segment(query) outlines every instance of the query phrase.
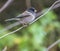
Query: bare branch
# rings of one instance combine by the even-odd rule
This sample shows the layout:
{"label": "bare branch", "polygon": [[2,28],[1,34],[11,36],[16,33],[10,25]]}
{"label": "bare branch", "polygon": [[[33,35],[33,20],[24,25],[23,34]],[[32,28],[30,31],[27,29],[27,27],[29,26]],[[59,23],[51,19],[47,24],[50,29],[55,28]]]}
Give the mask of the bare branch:
{"label": "bare branch", "polygon": [[[52,10],[53,7],[55,6],[57,3],[60,2],[60,0],[57,0],[56,2],[53,3],[51,7],[48,8],[49,8],[42,11],[43,12],[37,13],[37,15],[36,15],[37,18],[31,24],[33,23],[36,21],[47,14],[51,10]],[[43,13],[43,14],[42,13]],[[41,14],[42,14],[42,15]]]}
{"label": "bare branch", "polygon": [[6,45],[2,51],[7,51],[7,47]]}
{"label": "bare branch", "polygon": [[48,51],[56,45],[60,43],[60,39],[58,40],[52,44],[47,48],[47,51]]}
{"label": "bare branch", "polygon": [[51,9],[55,9],[59,7],[60,7],[60,3],[58,4],[57,4]]}
{"label": "bare branch", "polygon": [[58,1],[55,1],[53,5],[49,8],[45,9],[40,12],[37,13],[36,17],[40,16],[42,14],[47,11],[48,12],[47,10],[50,10],[48,9],[52,10],[57,8],[60,7],[60,2],[59,4],[60,0],[56,0]]}
{"label": "bare branch", "polygon": [[13,0],[7,0],[7,1],[0,9],[0,13],[8,7]]}
{"label": "bare branch", "polygon": [[1,35],[1,33],[10,29],[20,24],[20,20],[19,22],[16,22],[12,24],[5,27],[0,33]]}
{"label": "bare branch", "polygon": [[[54,2],[54,4],[50,8],[46,9],[41,12],[37,14],[36,18],[37,17],[33,22],[29,23],[30,24],[34,23],[36,21],[45,15],[51,10],[52,10],[52,9],[55,6],[56,3],[60,2],[60,0],[57,0],[56,2]],[[25,25],[17,29],[17,30],[15,30],[0,37],[1,40],[3,38],[11,34],[16,32],[27,26]],[[12,24],[8,26],[8,29],[7,28],[5,28],[6,30],[4,30],[5,31],[8,30],[12,28],[15,26],[15,23],[14,26],[13,26],[9,28],[9,26],[11,26]],[[41,15],[41,13],[44,13]],[[37,16],[39,16],[38,18]],[[16,23],[17,26],[17,23]],[[55,9],[55,8],[54,9]],[[41,15],[41,16],[40,15]],[[19,24],[18,24],[19,25]]]}
{"label": "bare branch", "polygon": [[27,26],[25,25],[13,31],[2,36],[0,38],[1,39],[5,37],[14,33],[20,30],[25,27]]}

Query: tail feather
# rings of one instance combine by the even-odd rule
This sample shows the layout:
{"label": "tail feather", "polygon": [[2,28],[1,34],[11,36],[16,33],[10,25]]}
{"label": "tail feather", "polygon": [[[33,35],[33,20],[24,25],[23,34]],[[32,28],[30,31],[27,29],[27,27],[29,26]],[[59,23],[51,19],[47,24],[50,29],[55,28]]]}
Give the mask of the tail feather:
{"label": "tail feather", "polygon": [[17,18],[10,18],[12,19],[7,19],[4,21],[15,21],[13,20],[18,21],[21,19]]}

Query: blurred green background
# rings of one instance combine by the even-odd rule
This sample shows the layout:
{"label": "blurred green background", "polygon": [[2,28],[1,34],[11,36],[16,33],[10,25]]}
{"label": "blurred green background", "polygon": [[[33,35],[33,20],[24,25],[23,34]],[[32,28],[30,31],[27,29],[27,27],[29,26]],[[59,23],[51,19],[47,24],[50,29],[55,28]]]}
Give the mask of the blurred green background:
{"label": "blurred green background", "polygon": [[[6,46],[7,48],[7,50],[5,51],[46,51],[46,48],[54,42],[59,39],[60,39],[60,8],[57,8],[49,12],[44,16],[37,21],[31,25],[27,26],[29,27],[24,28],[13,34],[7,36],[2,39],[0,39],[0,51],[2,51]],[[7,24],[11,24],[11,22],[7,22],[7,23],[3,20],[14,17],[21,13],[25,10],[26,10],[27,6],[26,5],[26,0],[15,0],[1,13],[0,14],[0,31],[4,29],[6,25],[7,27]],[[38,11],[39,12],[44,9],[49,7],[57,0],[31,0],[31,6],[35,7]],[[10,30],[0,33],[0,37],[8,33],[8,32],[12,32],[11,31],[16,29],[20,27],[18,26],[15,27]],[[60,44],[59,44],[55,46],[51,49],[49,50],[52,51],[60,51]],[[2,7],[7,0],[0,0],[0,9]]]}

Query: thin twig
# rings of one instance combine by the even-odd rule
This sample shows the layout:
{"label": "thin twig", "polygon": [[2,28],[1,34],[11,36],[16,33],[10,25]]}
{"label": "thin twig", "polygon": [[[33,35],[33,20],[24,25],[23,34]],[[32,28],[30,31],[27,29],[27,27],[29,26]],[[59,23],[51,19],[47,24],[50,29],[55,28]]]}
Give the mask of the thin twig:
{"label": "thin twig", "polygon": [[60,3],[58,4],[57,4],[51,9],[54,9],[60,7]]}
{"label": "thin twig", "polygon": [[[42,14],[48,10],[50,8],[47,8],[43,10],[42,11],[37,13],[36,17],[40,16]],[[57,4],[53,7],[50,9],[53,10],[57,8],[60,7],[60,3],[57,2],[60,2],[60,1],[56,2],[59,4]]]}
{"label": "thin twig", "polygon": [[60,39],[58,40],[52,44],[47,48],[47,51],[48,51],[56,45],[60,43]]}
{"label": "thin twig", "polygon": [[[44,14],[43,14],[40,16],[39,12],[36,17],[39,16],[38,18],[35,19],[33,22],[30,23],[31,24],[33,23],[48,13],[49,11],[52,10],[52,9],[55,6],[56,3],[60,2],[60,0],[57,0],[56,2],[54,2],[54,4],[49,8],[41,12],[41,13],[44,13]],[[0,37],[1,40],[3,38],[11,34],[17,32],[18,30],[20,30],[25,27],[25,25],[17,29],[17,30],[12,31],[12,32],[8,33],[7,34]],[[11,29],[10,27],[9,29]],[[45,12],[45,13],[44,12]],[[14,26],[13,26],[14,27]],[[7,28],[6,28],[7,29]]]}
{"label": "thin twig", "polygon": [[8,30],[20,24],[20,20],[19,22],[16,22],[12,24],[7,26],[1,31],[0,30],[0,34],[3,32]]}
{"label": "thin twig", "polygon": [[[52,9],[55,6],[56,3],[60,2],[60,0],[57,0],[56,2],[54,2],[54,4],[50,8],[46,9],[46,10],[42,11],[42,13],[44,13],[44,14],[41,15],[40,17],[40,15],[41,13],[39,14],[39,13],[35,16],[39,18],[36,19],[31,23],[30,24],[34,23],[36,21],[47,14],[49,11],[52,10]],[[45,13],[44,12],[45,12]],[[39,16],[39,17],[38,17]]]}
{"label": "thin twig", "polygon": [[0,13],[8,7],[13,0],[7,0],[7,1],[0,9]]}
{"label": "thin twig", "polygon": [[[54,2],[53,5],[50,8],[48,8],[41,11],[41,12],[37,13],[36,17],[40,16],[41,17],[44,16],[46,13],[49,12],[49,11],[57,8],[60,7],[60,3],[59,4],[60,0],[58,0]],[[39,15],[43,14],[42,16]],[[48,11],[46,12],[46,11]],[[45,12],[45,13],[44,12]],[[43,13],[44,13],[44,14]],[[38,19],[39,19],[39,18]]]}
{"label": "thin twig", "polygon": [[5,37],[18,31],[27,26],[25,25],[13,31],[2,36],[0,38],[1,39]]}
{"label": "thin twig", "polygon": [[7,47],[6,45],[2,51],[7,51]]}

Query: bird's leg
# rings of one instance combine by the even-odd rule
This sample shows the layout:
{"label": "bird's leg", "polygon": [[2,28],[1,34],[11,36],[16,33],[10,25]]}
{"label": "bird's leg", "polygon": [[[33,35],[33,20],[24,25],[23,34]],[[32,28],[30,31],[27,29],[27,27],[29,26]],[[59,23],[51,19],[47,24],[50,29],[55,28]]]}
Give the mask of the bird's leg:
{"label": "bird's leg", "polygon": [[26,28],[29,24],[26,22],[21,24],[23,25],[21,26],[26,26]]}

